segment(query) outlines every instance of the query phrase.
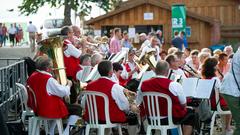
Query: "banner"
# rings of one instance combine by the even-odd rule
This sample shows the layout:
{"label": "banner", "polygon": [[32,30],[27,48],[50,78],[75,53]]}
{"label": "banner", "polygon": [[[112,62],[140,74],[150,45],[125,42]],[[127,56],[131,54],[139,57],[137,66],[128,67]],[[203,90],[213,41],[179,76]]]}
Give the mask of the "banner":
{"label": "banner", "polygon": [[176,4],[178,5],[172,5],[172,35],[174,38],[174,32],[177,31],[179,32],[184,31],[185,33],[186,25],[186,10],[185,5],[181,4]]}

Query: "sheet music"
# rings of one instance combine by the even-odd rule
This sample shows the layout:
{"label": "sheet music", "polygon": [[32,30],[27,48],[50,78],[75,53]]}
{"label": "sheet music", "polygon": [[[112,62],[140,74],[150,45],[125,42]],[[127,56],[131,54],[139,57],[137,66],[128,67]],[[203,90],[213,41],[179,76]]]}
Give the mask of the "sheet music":
{"label": "sheet music", "polygon": [[196,90],[196,94],[195,96],[196,98],[209,99],[215,83],[215,80],[205,79],[199,79],[198,84]]}
{"label": "sheet music", "polygon": [[182,82],[183,91],[186,97],[192,97],[204,99],[209,99],[213,88],[215,84],[215,80],[210,80],[194,78],[183,78],[183,84]]}
{"label": "sheet music", "polygon": [[151,70],[152,71],[149,71],[143,72],[142,79],[141,77],[140,83],[138,89],[140,90],[143,80],[144,81],[156,76],[155,72]]}
{"label": "sheet music", "polygon": [[198,82],[199,79],[197,78],[183,78],[182,87],[183,87],[183,91],[186,97],[193,97],[197,94],[194,93],[196,93],[196,89]]}
{"label": "sheet music", "polygon": [[91,81],[92,79],[92,81],[97,79],[100,78],[100,75],[97,69],[98,65],[95,65],[91,72],[85,80],[85,82]]}
{"label": "sheet music", "polygon": [[88,77],[91,72],[92,67],[90,66],[82,66],[82,72],[80,73],[80,77],[79,77],[81,82],[85,82],[85,79]]}

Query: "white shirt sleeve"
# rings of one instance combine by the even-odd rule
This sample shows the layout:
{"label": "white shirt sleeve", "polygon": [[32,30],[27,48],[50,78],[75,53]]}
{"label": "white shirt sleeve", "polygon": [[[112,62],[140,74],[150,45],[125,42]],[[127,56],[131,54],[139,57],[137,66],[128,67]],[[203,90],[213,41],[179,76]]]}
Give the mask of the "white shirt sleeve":
{"label": "white shirt sleeve", "polygon": [[112,96],[120,110],[125,111],[129,111],[129,104],[128,100],[125,95],[123,91],[125,88],[117,84],[114,84],[112,88],[111,95],[112,93]]}
{"label": "white shirt sleeve", "polygon": [[143,98],[142,91],[140,90],[137,91],[136,104],[139,105],[143,102]]}
{"label": "white shirt sleeve", "polygon": [[128,79],[128,73],[125,66],[123,65],[122,64],[123,70],[121,74],[121,77],[124,79]]}
{"label": "white shirt sleeve", "polygon": [[72,44],[68,44],[67,49],[63,52],[66,54],[72,56],[76,58],[79,58],[82,52],[74,46]]}
{"label": "white shirt sleeve", "polygon": [[180,84],[176,82],[171,82],[169,86],[169,89],[171,93],[175,96],[177,96],[181,104],[185,104],[186,102],[186,96],[184,94],[183,89],[181,85],[182,84]]}
{"label": "white shirt sleeve", "polygon": [[47,93],[50,95],[54,95],[60,97],[69,96],[70,94],[70,88],[67,84],[67,86],[60,85],[57,80],[53,78],[49,78],[47,82],[46,89],[47,89]]}

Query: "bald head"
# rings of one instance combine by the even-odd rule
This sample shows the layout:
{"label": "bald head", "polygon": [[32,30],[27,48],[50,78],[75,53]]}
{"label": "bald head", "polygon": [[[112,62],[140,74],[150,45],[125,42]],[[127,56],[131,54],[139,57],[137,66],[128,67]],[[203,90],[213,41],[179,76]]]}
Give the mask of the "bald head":
{"label": "bald head", "polygon": [[156,67],[155,72],[158,76],[159,75],[167,76],[169,71],[169,64],[165,61],[161,60],[157,63]]}

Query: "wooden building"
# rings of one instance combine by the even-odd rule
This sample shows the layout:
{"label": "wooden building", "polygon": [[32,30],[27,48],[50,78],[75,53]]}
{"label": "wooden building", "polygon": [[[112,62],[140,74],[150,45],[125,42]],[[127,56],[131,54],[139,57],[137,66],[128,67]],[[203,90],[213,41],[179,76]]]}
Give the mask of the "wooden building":
{"label": "wooden building", "polygon": [[240,41],[240,0],[164,0],[170,5],[176,3],[184,3],[186,6],[188,11],[194,12],[200,15],[210,17],[218,20],[220,27],[220,38],[223,40],[238,40],[239,43]]}
{"label": "wooden building", "polygon": [[[159,29],[163,31],[166,47],[169,47],[171,42],[171,6],[169,3],[163,2],[160,0],[130,0],[121,4],[119,8],[118,8],[113,11],[101,16],[86,21],[86,24],[92,27],[96,31],[97,31],[103,35],[107,34],[111,28],[118,27],[122,28],[124,30],[129,30],[129,28],[135,28],[136,33],[146,32],[147,33],[153,30],[155,31]],[[187,10],[187,24],[191,29],[191,35],[188,39],[189,44],[191,48],[196,48],[198,49],[212,45],[216,36],[214,33],[215,31],[219,30],[219,25],[214,25],[220,22],[216,19],[197,14],[194,12]],[[144,17],[144,13],[151,13],[153,16],[149,18]]]}

